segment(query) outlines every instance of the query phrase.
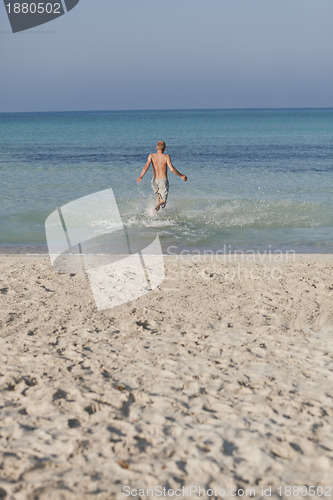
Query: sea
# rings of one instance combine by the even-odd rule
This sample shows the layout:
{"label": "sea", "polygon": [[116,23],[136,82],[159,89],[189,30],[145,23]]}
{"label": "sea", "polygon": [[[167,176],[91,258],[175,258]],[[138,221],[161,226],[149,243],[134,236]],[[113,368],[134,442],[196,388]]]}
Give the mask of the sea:
{"label": "sea", "polygon": [[[47,253],[45,219],[58,208],[87,195],[112,188],[124,227],[144,234],[147,241],[158,233],[165,254],[247,251],[261,252],[333,253],[333,109],[233,109],[222,110],[102,111],[17,113],[0,113],[0,252]],[[151,186],[152,170],[148,170],[140,185],[136,180],[159,139],[165,141],[174,166],[189,178],[187,182],[169,172],[170,191],[167,206],[158,212],[154,211],[154,196]]]}

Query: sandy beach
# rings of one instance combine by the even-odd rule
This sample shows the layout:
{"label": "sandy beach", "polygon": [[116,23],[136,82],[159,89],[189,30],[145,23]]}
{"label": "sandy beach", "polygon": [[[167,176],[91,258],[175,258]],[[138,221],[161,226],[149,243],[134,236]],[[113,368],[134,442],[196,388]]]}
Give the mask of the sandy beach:
{"label": "sandy beach", "polygon": [[0,255],[1,272],[0,459],[0,497],[12,500],[41,499],[122,499],[127,497],[144,498],[146,489],[166,488],[174,492],[183,487],[195,498],[246,496],[281,498],[298,497],[296,489],[291,496],[286,486],[304,486],[302,498],[333,497],[333,255],[298,255],[278,261],[267,258],[245,261],[240,257],[228,261],[222,257],[165,256],[166,279],[156,290],[132,302],[103,311],[97,311],[86,275],[80,274],[59,274],[51,266],[48,256]]}

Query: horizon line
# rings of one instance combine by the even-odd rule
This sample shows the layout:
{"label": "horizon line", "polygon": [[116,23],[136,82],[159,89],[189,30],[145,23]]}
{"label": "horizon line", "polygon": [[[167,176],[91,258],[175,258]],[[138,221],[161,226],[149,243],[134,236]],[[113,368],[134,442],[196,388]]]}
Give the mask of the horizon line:
{"label": "horizon line", "polygon": [[218,108],[148,108],[126,109],[90,109],[74,110],[70,109],[56,110],[25,111],[0,111],[0,114],[21,114],[28,113],[26,114],[39,113],[81,113],[98,112],[102,113],[115,112],[149,112],[182,111],[242,111],[249,110],[247,111],[256,110],[326,110],[333,109],[333,106],[322,106],[318,107],[314,106],[303,107],[299,106],[293,107],[240,107]]}

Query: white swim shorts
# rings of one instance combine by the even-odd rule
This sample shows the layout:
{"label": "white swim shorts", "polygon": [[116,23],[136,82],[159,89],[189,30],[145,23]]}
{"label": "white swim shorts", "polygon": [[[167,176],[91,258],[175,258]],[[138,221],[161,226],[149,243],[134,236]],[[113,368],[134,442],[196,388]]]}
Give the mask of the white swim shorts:
{"label": "white swim shorts", "polygon": [[168,179],[162,178],[158,178],[160,179],[153,179],[152,182],[152,188],[154,192],[155,195],[159,195],[161,199],[162,200],[166,202],[167,200],[169,188],[169,183]]}

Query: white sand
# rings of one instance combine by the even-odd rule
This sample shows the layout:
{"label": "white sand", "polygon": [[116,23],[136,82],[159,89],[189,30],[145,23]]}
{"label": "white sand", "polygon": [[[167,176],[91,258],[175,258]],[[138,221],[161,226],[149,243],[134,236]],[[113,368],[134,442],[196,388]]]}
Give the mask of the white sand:
{"label": "white sand", "polygon": [[123,499],[122,488],[127,485],[134,489],[162,486],[175,489],[181,486],[224,489],[228,499],[236,488],[255,489],[256,498],[261,498],[261,487],[272,488],[272,498],[279,498],[277,488],[289,485],[323,485],[333,495],[333,256],[301,255],[287,262],[242,262],[240,257],[235,263],[211,258],[196,260],[167,257],[167,278],[157,290],[130,303],[100,312],[96,308],[85,275],[57,275],[46,257],[2,256],[0,260],[1,271],[0,458],[0,497],[12,500],[41,499]]}

